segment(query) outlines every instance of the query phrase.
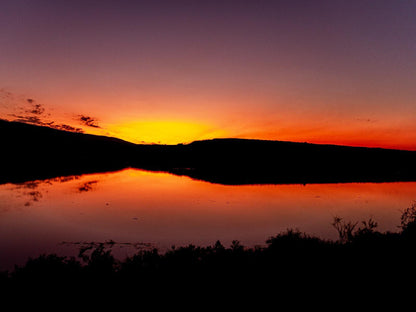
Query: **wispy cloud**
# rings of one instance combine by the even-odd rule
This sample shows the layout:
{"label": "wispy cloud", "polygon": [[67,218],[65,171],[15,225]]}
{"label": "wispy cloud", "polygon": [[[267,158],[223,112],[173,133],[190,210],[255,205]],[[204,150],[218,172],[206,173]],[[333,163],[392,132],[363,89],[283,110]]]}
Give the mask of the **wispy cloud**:
{"label": "wispy cloud", "polygon": [[79,121],[83,124],[90,127],[97,128],[102,128],[98,125],[97,120],[97,119],[93,117],[84,115],[78,115],[78,121]]}
{"label": "wispy cloud", "polygon": [[370,118],[356,118],[357,121],[361,122],[372,123],[376,122],[378,121]]}
{"label": "wispy cloud", "polygon": [[14,117],[10,121],[26,123],[36,125],[49,127],[54,129],[67,131],[79,133],[84,133],[84,132],[82,128],[74,127],[70,125],[64,124],[57,124],[53,121],[44,121],[40,118],[37,116],[28,116],[12,114],[9,114],[9,116]]}
{"label": "wispy cloud", "polygon": [[55,129],[68,131],[73,132],[80,133],[84,133],[83,129],[75,127],[65,124],[53,124],[49,126]]}
{"label": "wispy cloud", "polygon": [[27,99],[28,103],[30,103],[32,106],[24,112],[32,114],[39,115],[43,114],[45,112],[45,108],[41,105],[43,104],[37,104],[33,102],[35,101],[31,99]]}
{"label": "wispy cloud", "polygon": [[[38,103],[34,98],[28,98],[16,95],[13,93],[2,88],[0,91],[0,106],[2,107],[3,113],[0,117],[10,121],[18,122],[48,127],[61,130],[80,133],[84,133],[82,128],[63,123],[59,123],[51,119],[51,114],[47,112],[45,105]],[[91,117],[80,115],[85,118],[84,124],[93,127],[99,127],[96,123],[95,119]]]}
{"label": "wispy cloud", "polygon": [[83,183],[81,186],[78,187],[78,192],[80,193],[84,192],[88,192],[92,190],[93,190],[94,186],[98,183],[98,180],[94,180]]}

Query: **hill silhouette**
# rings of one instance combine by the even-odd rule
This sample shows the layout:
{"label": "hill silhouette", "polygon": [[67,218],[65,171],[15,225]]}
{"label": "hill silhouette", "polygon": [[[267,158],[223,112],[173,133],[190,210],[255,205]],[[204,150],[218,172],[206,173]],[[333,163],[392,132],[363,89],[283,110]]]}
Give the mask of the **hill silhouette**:
{"label": "hill silhouette", "polygon": [[217,139],[193,142],[189,144],[167,145],[151,145],[135,144],[118,139],[109,137],[70,132],[39,126],[0,120],[1,172],[0,183],[18,182],[72,175],[120,170],[128,167],[172,173],[215,183],[230,184],[295,183],[369,182],[416,181],[416,152],[390,149],[357,147],[274,141],[238,139]]}

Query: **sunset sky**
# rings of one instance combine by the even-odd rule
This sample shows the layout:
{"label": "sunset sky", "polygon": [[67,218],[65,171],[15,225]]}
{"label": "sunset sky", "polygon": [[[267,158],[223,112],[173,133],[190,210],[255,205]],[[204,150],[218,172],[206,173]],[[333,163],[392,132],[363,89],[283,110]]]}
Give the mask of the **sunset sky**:
{"label": "sunset sky", "polygon": [[395,148],[416,150],[416,1],[398,0],[348,0],[226,1],[206,0],[180,1],[174,0],[158,1],[0,0],[0,118],[53,126],[59,128],[118,137],[133,142],[172,144],[219,137],[234,137]]}

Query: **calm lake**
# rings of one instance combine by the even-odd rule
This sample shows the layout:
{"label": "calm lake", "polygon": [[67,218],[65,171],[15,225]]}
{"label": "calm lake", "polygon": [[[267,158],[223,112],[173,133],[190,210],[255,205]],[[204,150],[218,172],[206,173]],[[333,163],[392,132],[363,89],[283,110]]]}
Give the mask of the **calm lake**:
{"label": "calm lake", "polygon": [[253,185],[233,186],[214,184],[190,179],[189,177],[131,169],[118,172],[67,177],[19,184],[0,184],[0,269],[12,269],[14,264],[24,264],[29,256],[34,257],[44,253],[56,253],[60,255],[76,255],[79,247],[91,242],[114,241],[113,253],[122,259],[140,248],[158,248],[161,252],[172,246],[195,245],[212,245],[218,240],[228,247],[234,239],[246,246],[264,245],[268,238],[290,228],[296,228],[309,234],[328,239],[337,239],[337,233],[331,224],[335,215],[349,221],[360,221],[372,218],[378,222],[380,231],[397,231],[402,210],[410,206],[416,198],[416,182],[392,183],[363,183],[284,185]]}

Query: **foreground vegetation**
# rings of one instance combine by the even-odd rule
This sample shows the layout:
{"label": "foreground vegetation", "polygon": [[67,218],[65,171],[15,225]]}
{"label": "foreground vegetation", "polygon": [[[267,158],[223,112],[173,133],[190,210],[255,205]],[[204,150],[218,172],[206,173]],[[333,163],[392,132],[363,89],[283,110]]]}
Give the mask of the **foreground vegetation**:
{"label": "foreground vegetation", "polygon": [[317,285],[327,285],[325,291],[331,290],[335,292],[345,287],[382,288],[400,285],[412,285],[415,276],[416,224],[416,203],[403,211],[398,232],[381,232],[377,231],[377,223],[372,219],[359,223],[346,222],[336,217],[333,224],[339,235],[339,241],[329,241],[307,235],[296,230],[289,230],[270,238],[265,247],[246,248],[237,241],[233,242],[230,247],[224,247],[220,242],[208,247],[197,247],[192,245],[177,248],[173,247],[163,254],[156,250],[142,250],[133,256],[122,261],[116,260],[105,244],[98,244],[87,254],[86,250],[81,251],[78,259],[53,255],[44,255],[28,260],[24,266],[17,267],[11,272],[3,272],[0,279],[1,285],[13,290],[17,287],[38,287],[43,284],[56,288],[73,286],[82,287],[98,287],[112,289],[127,287],[139,290],[171,289],[183,284],[194,290],[204,285],[215,285],[216,289],[226,289],[230,287],[271,287],[278,286],[287,289],[316,289]]}

